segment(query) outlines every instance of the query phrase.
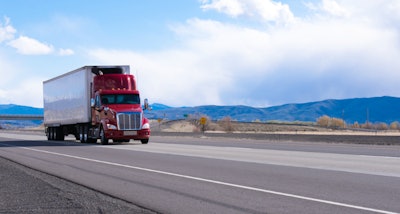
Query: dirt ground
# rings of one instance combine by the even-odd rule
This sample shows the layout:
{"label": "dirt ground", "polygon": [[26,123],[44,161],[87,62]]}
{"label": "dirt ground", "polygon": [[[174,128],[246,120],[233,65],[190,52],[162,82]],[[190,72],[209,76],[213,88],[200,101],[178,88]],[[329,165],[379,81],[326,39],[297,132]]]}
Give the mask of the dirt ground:
{"label": "dirt ground", "polygon": [[[270,133],[279,134],[307,134],[330,135],[362,135],[375,136],[379,135],[386,136],[400,136],[400,130],[375,130],[357,129],[359,130],[351,129],[336,129],[326,128],[306,123],[302,124],[290,123],[285,124],[273,123],[257,123],[231,122],[227,123],[221,122],[208,122],[205,126],[205,132],[210,133],[261,133],[272,134]],[[185,120],[178,120],[174,121],[151,121],[151,130],[157,132],[190,132],[194,133],[203,132],[201,125],[193,121]]]}
{"label": "dirt ground", "polygon": [[163,121],[160,123],[157,121],[151,121],[152,135],[165,136],[189,136],[224,137],[246,139],[253,139],[267,141],[280,141],[315,142],[340,143],[370,144],[383,145],[400,145],[400,131],[379,131],[373,130],[329,129],[313,125],[301,124],[278,124],[256,123],[246,123],[232,122],[229,124],[224,124],[212,122],[207,124],[204,133],[201,129],[202,126],[192,121],[182,120],[178,121]]}

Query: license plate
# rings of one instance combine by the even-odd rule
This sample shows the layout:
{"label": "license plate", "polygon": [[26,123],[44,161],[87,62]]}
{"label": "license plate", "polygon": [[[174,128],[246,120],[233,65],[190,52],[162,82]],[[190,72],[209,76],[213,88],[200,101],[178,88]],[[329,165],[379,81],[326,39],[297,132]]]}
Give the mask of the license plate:
{"label": "license plate", "polygon": [[128,136],[137,135],[137,131],[124,131],[124,136]]}

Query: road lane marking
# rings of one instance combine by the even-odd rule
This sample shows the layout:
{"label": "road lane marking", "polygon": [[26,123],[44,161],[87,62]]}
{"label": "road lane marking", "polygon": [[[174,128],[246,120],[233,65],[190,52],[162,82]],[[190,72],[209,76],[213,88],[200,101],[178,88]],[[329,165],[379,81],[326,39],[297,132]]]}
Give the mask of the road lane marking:
{"label": "road lane marking", "polygon": [[[400,177],[400,157],[373,156],[367,155],[338,154],[334,153],[309,152],[299,151],[287,151],[268,149],[260,149],[233,147],[221,147],[200,145],[165,144],[153,142],[145,146],[138,146],[130,144],[121,145],[99,146],[100,147],[110,149],[116,149],[165,154],[179,155],[183,156],[207,158],[255,163],[283,166],[307,168],[312,169],[338,171],[383,176]],[[24,135],[16,134],[8,134],[0,133],[1,137],[4,137],[27,140],[46,140],[45,136]],[[73,144],[75,142],[67,142]]]}
{"label": "road lane marking", "polygon": [[[287,197],[316,202],[326,204],[355,209],[385,214],[400,214],[400,213],[382,210],[361,206],[354,205],[332,201],[315,198],[298,195],[270,190],[247,186],[231,183],[214,180],[197,177],[164,171],[134,166],[105,161],[88,158],[77,156],[42,150],[25,147],[20,147],[20,148],[32,151],[38,152],[70,158],[87,161],[104,164],[132,169],[148,172],[171,176],[188,179],[192,180],[221,185],[248,190]],[[4,144],[0,143],[2,145],[8,145]]]}
{"label": "road lane marking", "polygon": [[154,153],[179,155],[183,156],[207,158],[265,164],[283,166],[297,167],[313,169],[337,171],[374,175],[396,177],[400,177],[400,157],[371,156],[365,155],[338,154],[332,153],[309,152],[299,151],[288,151],[265,149],[244,148],[236,147],[222,147],[199,145],[163,144],[154,142],[145,146],[121,145],[116,146],[112,145],[108,146],[103,146],[103,148],[136,151]]}

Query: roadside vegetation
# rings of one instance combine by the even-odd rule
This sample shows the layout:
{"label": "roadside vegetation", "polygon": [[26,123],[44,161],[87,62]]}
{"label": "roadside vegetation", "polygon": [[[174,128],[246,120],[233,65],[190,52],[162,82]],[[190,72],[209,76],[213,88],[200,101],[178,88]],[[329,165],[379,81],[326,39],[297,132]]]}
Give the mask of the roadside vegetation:
{"label": "roadside vegetation", "polygon": [[357,123],[359,122],[355,122],[352,124],[346,124],[346,123],[343,119],[331,117],[325,115],[317,119],[316,123],[318,126],[335,129],[358,129],[377,130],[381,130],[383,131],[388,130],[399,131],[400,129],[400,124],[397,120],[389,124],[382,122],[373,123],[369,122],[368,121],[362,124]]}
{"label": "roadside vegetation", "polygon": [[311,132],[315,133],[320,132],[345,131],[359,132],[384,131],[400,131],[400,123],[396,121],[389,124],[380,122],[378,123],[372,123],[368,122],[361,124],[357,122],[348,125],[343,119],[331,117],[325,115],[320,117],[314,122],[292,121],[294,122],[280,121],[275,120],[271,121],[264,121],[256,120],[252,122],[240,122],[233,120],[229,117],[224,117],[218,120],[214,120],[206,115],[186,115],[185,120],[176,120],[172,121],[168,120],[160,119],[153,121],[152,128],[153,131],[181,132],[191,132],[198,133],[207,131],[210,132],[223,132],[227,133],[240,132],[251,132],[255,133],[270,132],[290,132],[294,133],[307,132]]}
{"label": "roadside vegetation", "polygon": [[[340,118],[330,117],[326,115],[319,117],[315,122],[293,121],[285,121],[273,120],[267,121],[255,120],[251,122],[239,122],[234,120],[228,116],[218,120],[214,120],[208,116],[198,114],[200,115],[186,115],[184,120],[169,120],[160,118],[156,120],[151,120],[151,129],[155,132],[191,132],[195,133],[208,132],[219,132],[230,133],[239,132],[244,133],[283,132],[300,133],[304,132],[311,133],[339,131],[362,132],[400,132],[400,122],[396,121],[390,123],[378,122],[373,123],[369,122],[361,123],[355,122],[351,124],[347,124],[344,120]],[[13,127],[8,125],[0,124],[0,129],[20,129],[23,127]],[[44,129],[43,125],[35,127],[30,126],[25,128],[39,131]]]}

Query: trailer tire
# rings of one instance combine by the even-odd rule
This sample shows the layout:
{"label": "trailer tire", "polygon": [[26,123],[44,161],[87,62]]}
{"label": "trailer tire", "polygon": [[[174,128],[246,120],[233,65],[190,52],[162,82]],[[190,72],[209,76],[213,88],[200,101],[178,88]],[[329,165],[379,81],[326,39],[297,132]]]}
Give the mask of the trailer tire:
{"label": "trailer tire", "polygon": [[56,128],[54,127],[52,127],[52,133],[51,131],[52,134],[52,138],[51,136],[52,140],[56,140]]}
{"label": "trailer tire", "polygon": [[51,141],[56,140],[56,131],[54,127],[51,127],[50,130],[50,140],[53,140]]}
{"label": "trailer tire", "polygon": [[106,138],[105,133],[103,127],[101,127],[100,132],[100,141],[102,145],[108,145],[109,140],[110,139]]}
{"label": "trailer tire", "polygon": [[51,140],[51,136],[50,132],[51,128],[49,126],[47,129],[47,134],[46,132],[47,136],[47,140],[50,141]]}
{"label": "trailer tire", "polygon": [[51,141],[52,139],[52,128],[50,127],[48,127],[47,133],[48,131],[47,135],[48,141]]}
{"label": "trailer tire", "polygon": [[57,128],[56,127],[54,131],[55,133],[55,140],[62,141],[64,141],[65,137],[63,130],[63,127],[61,126]]}

